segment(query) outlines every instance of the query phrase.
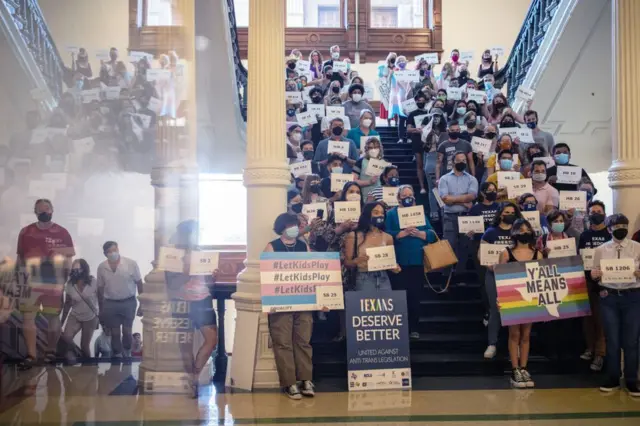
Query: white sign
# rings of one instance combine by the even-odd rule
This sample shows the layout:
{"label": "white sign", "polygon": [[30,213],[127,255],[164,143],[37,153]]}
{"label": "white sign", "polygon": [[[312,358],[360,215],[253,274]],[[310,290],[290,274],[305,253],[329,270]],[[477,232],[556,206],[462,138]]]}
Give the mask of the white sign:
{"label": "white sign", "polygon": [[428,117],[428,114],[423,114],[414,117],[414,120],[416,128],[420,129],[424,126],[422,124],[425,118]]}
{"label": "white sign", "polygon": [[368,164],[365,170],[365,174],[369,176],[376,177],[380,176],[383,172],[385,168],[390,164],[385,161],[373,158],[368,160]]}
{"label": "white sign", "polygon": [[600,268],[602,272],[602,284],[621,284],[632,283],[636,281],[634,273],[635,271],[635,264],[634,259],[626,258],[621,259],[600,259]]}
{"label": "white sign", "polygon": [[80,47],[79,46],[75,46],[69,45],[65,47],[66,51],[73,54],[78,54],[80,49]]}
{"label": "white sign", "polygon": [[333,66],[332,68],[334,73],[336,73],[341,72],[346,74],[348,71],[348,66],[347,62],[343,61],[333,61]]}
{"label": "white sign", "polygon": [[302,102],[302,93],[297,91],[288,91],[286,92],[285,93],[285,98],[288,103],[295,104],[301,104]]}
{"label": "white sign", "polygon": [[421,204],[417,206],[398,208],[399,224],[400,228],[403,229],[413,227],[425,226],[426,222],[424,212],[424,208]]}
{"label": "white sign", "polygon": [[399,204],[397,197],[398,193],[398,187],[390,187],[384,186],[386,187],[382,187],[383,197],[382,201],[390,207],[398,206]]}
{"label": "white sign", "polygon": [[397,265],[395,252],[393,244],[389,246],[366,248],[366,254],[369,258],[367,264],[367,270],[370,272],[377,271],[394,269]]}
{"label": "white sign", "polygon": [[535,90],[531,89],[521,85],[518,89],[516,93],[516,97],[525,101],[528,101],[533,99],[535,95]]}
{"label": "white sign", "polygon": [[559,196],[559,206],[560,210],[566,210],[575,209],[581,211],[586,211],[587,201],[586,191],[560,191]]}
{"label": "white sign", "polygon": [[353,180],[353,174],[347,174],[331,173],[331,192],[336,192],[341,191],[346,183]]}
{"label": "white sign", "polygon": [[138,62],[144,58],[146,57],[150,62],[153,58],[153,55],[145,52],[137,51],[130,51],[129,54],[129,62],[134,63]]}
{"label": "white sign", "polygon": [[483,90],[468,89],[467,94],[467,100],[469,101],[473,100],[479,104],[485,104],[486,94]]}
{"label": "white sign", "polygon": [[361,206],[359,201],[334,201],[335,223],[342,223],[347,221],[358,222],[360,217],[361,211]]}
{"label": "white sign", "polygon": [[504,47],[499,46],[495,46],[490,49],[492,57],[493,56],[504,56],[505,52]]}
{"label": "white sign", "polygon": [[146,77],[149,82],[160,81],[167,81],[171,79],[171,71],[166,69],[148,69],[146,72]]}
{"label": "white sign", "polygon": [[158,262],[158,270],[178,273],[182,273],[184,269],[183,259],[185,255],[185,251],[184,250],[166,246],[161,246],[159,251]]}
{"label": "white sign", "polygon": [[344,116],[345,114],[345,110],[344,106],[327,106],[326,109],[326,117],[330,120],[334,118],[340,118]]}
{"label": "white sign", "polygon": [[203,275],[207,276],[212,275],[219,265],[219,252],[205,251],[191,251],[190,258],[191,256],[189,275]]}
{"label": "white sign", "polygon": [[434,188],[432,191],[437,202],[440,208],[442,208],[446,205],[445,204],[441,197],[437,188]]}
{"label": "white sign", "polygon": [[428,64],[439,64],[440,62],[438,53],[427,53],[416,56],[415,59],[416,62],[420,62],[421,59],[424,59],[427,63]]}
{"label": "white sign", "polygon": [[333,153],[344,155],[346,157],[350,156],[349,155],[350,142],[344,141],[338,141],[330,140],[328,144],[328,151],[327,151],[329,155]]}
{"label": "white sign", "polygon": [[447,96],[448,100],[459,100],[463,99],[464,92],[463,88],[459,88],[449,87],[447,90]]}
{"label": "white sign", "polygon": [[394,75],[395,75],[397,82],[402,83],[409,83],[418,82],[420,78],[419,70],[403,70],[399,71],[396,71]]}
{"label": "white sign", "polygon": [[297,113],[296,116],[297,122],[298,122],[300,126],[305,127],[312,126],[317,123],[317,119],[316,115],[312,112],[307,112]]}
{"label": "white sign", "polygon": [[595,249],[593,248],[585,248],[580,250],[580,252],[583,262],[585,271],[589,271],[595,268],[594,260],[594,257]]}
{"label": "white sign", "polygon": [[505,249],[507,247],[504,245],[481,243],[480,246],[480,264],[483,266],[493,266],[499,263],[500,255]]}
{"label": "white sign", "polygon": [[94,89],[85,90],[81,91],[81,95],[82,103],[90,103],[94,101],[100,102],[99,101],[101,100],[100,95],[101,88],[96,88]]}
{"label": "white sign", "polygon": [[518,137],[521,143],[530,144],[535,143],[532,132],[532,129],[526,128],[519,128],[517,137]]}
{"label": "white sign", "polygon": [[508,196],[508,198],[513,199],[517,198],[522,195],[526,193],[533,193],[532,186],[532,179],[519,179],[521,180],[506,181],[506,185]]}
{"label": "white sign", "polygon": [[458,221],[459,233],[464,234],[471,232],[475,234],[481,234],[485,232],[484,221],[483,216],[458,216]]}
{"label": "white sign", "polygon": [[325,105],[323,104],[307,104],[307,111],[313,113],[316,117],[321,118],[325,117]]}
{"label": "white sign", "polygon": [[512,139],[519,138],[519,130],[521,130],[517,127],[505,128],[498,126],[499,131],[499,135],[508,134]]}
{"label": "white sign", "polygon": [[547,169],[552,167],[555,166],[555,161],[553,157],[540,157],[535,159],[535,160],[539,160],[544,162],[547,168]]}
{"label": "white sign", "polygon": [[579,183],[582,177],[582,168],[573,166],[557,166],[557,183],[575,184]]}
{"label": "white sign", "polygon": [[363,95],[364,99],[367,100],[373,100],[375,95],[374,88],[373,86],[369,84],[365,84],[364,86],[365,88],[365,92]]}
{"label": "white sign", "polygon": [[460,61],[465,62],[469,62],[473,61],[474,57],[474,51],[464,51],[460,52]]}
{"label": "white sign", "polygon": [[328,286],[316,285],[316,302],[318,309],[327,308],[330,310],[340,310],[344,309],[344,294],[342,288],[339,286]]}
{"label": "white sign", "polygon": [[302,213],[307,217],[309,222],[316,218],[319,210],[323,210],[322,219],[327,221],[328,212],[326,203],[322,202],[315,203],[304,204],[302,208]]}
{"label": "white sign", "polygon": [[414,99],[410,99],[403,102],[402,103],[402,107],[404,111],[407,115],[414,111],[418,109],[418,108]]}
{"label": "white sign", "polygon": [[548,240],[546,245],[550,250],[547,258],[555,258],[564,257],[575,256],[577,252],[576,249],[575,238],[570,237],[570,238],[558,240]]}
{"label": "white sign", "polygon": [[312,174],[311,160],[307,160],[301,162],[290,164],[290,171],[296,178]]}
{"label": "white sign", "polygon": [[534,230],[539,231],[541,231],[540,216],[540,212],[537,210],[533,211],[522,211],[522,214],[523,218],[529,222]]}
{"label": "white sign", "polygon": [[151,119],[152,117],[148,115],[144,114],[132,114],[132,116],[137,117],[142,123],[143,128],[147,129],[150,127]]}
{"label": "white sign", "polygon": [[309,60],[297,60],[296,65],[296,71],[301,72],[305,72],[309,70],[311,65]]}
{"label": "white sign", "polygon": [[110,59],[109,50],[107,49],[97,49],[95,53],[95,56],[98,60],[103,61],[109,61]]}
{"label": "white sign", "polygon": [[115,87],[106,87],[104,90],[105,96],[107,100],[112,100],[119,99],[121,90],[121,87],[117,86]]}
{"label": "white sign", "polygon": [[515,181],[520,180],[520,174],[519,172],[507,171],[498,171],[498,187],[501,188],[506,188],[507,186],[507,182],[510,181]]}
{"label": "white sign", "polygon": [[481,153],[484,155],[488,155],[490,151],[492,143],[492,139],[487,139],[474,136],[471,141],[472,148],[474,153]]}

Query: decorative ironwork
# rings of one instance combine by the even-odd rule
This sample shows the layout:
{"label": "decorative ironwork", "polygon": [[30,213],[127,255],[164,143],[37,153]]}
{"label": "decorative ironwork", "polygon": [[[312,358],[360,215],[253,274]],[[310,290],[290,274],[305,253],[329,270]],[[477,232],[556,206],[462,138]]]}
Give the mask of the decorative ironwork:
{"label": "decorative ironwork", "polygon": [[238,91],[239,101],[241,109],[241,113],[245,122],[247,119],[247,99],[248,77],[248,72],[242,63],[241,59],[240,48],[237,30],[234,0],[227,0],[229,18],[233,55],[235,67],[235,72]]}
{"label": "decorative ironwork", "polygon": [[550,22],[551,22],[561,0],[533,0],[506,64],[496,75],[496,86],[501,88],[504,84],[508,84],[508,98],[511,103],[515,98],[515,94],[518,88],[524,80],[537,53],[546,35]]}

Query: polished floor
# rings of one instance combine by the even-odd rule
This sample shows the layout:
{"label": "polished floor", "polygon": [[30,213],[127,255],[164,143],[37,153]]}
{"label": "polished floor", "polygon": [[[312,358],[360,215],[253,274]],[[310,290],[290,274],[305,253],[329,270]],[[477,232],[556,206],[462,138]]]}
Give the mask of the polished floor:
{"label": "polished floor", "polygon": [[[197,402],[179,394],[139,395],[136,390],[137,365],[119,365],[101,364],[93,366],[35,368],[27,373],[16,373],[12,367],[3,367],[1,376],[0,425],[72,425],[76,426],[145,425],[157,426],[174,425],[325,425],[474,425],[611,425],[640,425],[640,399],[632,399],[623,391],[604,396],[587,381],[571,380],[559,377],[542,379],[545,389],[525,390],[512,390],[505,387],[506,378],[471,379],[455,378],[420,379],[418,388],[432,390],[357,392],[335,391],[330,383],[319,383],[316,398],[293,402],[277,392],[238,393],[218,392],[211,386],[204,388]],[[450,388],[477,390],[446,390]]]}

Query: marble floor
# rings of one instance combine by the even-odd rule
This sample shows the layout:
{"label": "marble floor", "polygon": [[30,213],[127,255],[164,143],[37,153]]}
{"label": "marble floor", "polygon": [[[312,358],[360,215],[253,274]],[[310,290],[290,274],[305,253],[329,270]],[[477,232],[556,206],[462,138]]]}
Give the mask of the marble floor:
{"label": "marble floor", "polygon": [[546,386],[532,390],[512,390],[505,387],[506,378],[475,378],[467,381],[463,378],[421,378],[415,388],[435,390],[346,392],[328,383],[319,382],[316,398],[292,401],[275,391],[244,393],[221,392],[210,386],[204,387],[197,401],[176,393],[157,395],[139,395],[136,389],[138,366],[101,364],[93,366],[35,368],[25,373],[18,373],[11,367],[3,367],[1,376],[0,425],[72,425],[76,426],[145,425],[157,426],[180,425],[385,425],[537,425],[640,425],[640,399],[631,399],[624,391],[605,396],[587,382],[569,381],[562,377],[546,378]]}

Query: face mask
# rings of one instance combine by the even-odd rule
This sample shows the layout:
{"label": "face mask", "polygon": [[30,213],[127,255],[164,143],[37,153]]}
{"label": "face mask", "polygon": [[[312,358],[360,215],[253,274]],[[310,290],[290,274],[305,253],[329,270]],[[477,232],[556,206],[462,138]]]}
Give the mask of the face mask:
{"label": "face mask", "polygon": [[361,194],[355,193],[350,193],[345,196],[347,201],[361,201]]}
{"label": "face mask", "polygon": [[375,216],[377,217],[372,217],[371,224],[372,222],[372,225],[379,229],[384,229],[385,227],[385,218],[381,216]]}
{"label": "face mask", "polygon": [[455,54],[450,58],[452,58],[453,62],[457,62],[459,59],[459,55]]}
{"label": "face mask", "polygon": [[535,129],[537,126],[537,122],[528,122],[527,125],[528,128],[531,129]]}
{"label": "face mask", "polygon": [[470,128],[474,127],[476,125],[477,121],[473,119],[471,119],[466,122],[467,127]]}
{"label": "face mask", "polygon": [[340,58],[340,53],[338,52],[332,52],[331,57],[332,55],[332,59],[337,60]]}
{"label": "face mask", "polygon": [[483,61],[486,62],[490,62],[491,60],[491,56],[483,56]]}
{"label": "face mask", "polygon": [[564,232],[565,228],[565,224],[563,223],[552,223],[551,227],[553,232],[555,233],[559,233]]}
{"label": "face mask", "polygon": [[505,105],[506,104],[501,103],[497,103],[496,102],[495,107],[498,111],[502,111],[504,109]]}
{"label": "face mask", "polygon": [[302,207],[303,207],[302,203],[298,203],[296,204],[292,204],[291,206],[291,210],[296,213],[301,213],[302,211]]}
{"label": "face mask", "polygon": [[547,177],[546,173],[533,173],[532,176],[532,180],[538,182],[542,182],[546,181],[546,177]]}
{"label": "face mask", "polygon": [[295,70],[296,66],[296,64],[292,62],[287,65],[290,70]]}
{"label": "face mask", "polygon": [[360,94],[353,94],[352,97],[353,102],[359,103],[362,99],[362,95]]}
{"label": "face mask", "polygon": [[555,155],[555,162],[562,165],[567,164],[569,161],[569,155],[565,153],[561,153],[563,154],[559,154]]}
{"label": "face mask", "polygon": [[484,85],[486,90],[492,90],[493,88],[493,84],[490,82],[485,82]]}
{"label": "face mask", "polygon": [[423,108],[427,105],[426,104],[425,102],[418,102],[420,103],[416,103],[416,106],[420,109],[425,109]]}
{"label": "face mask", "polygon": [[370,119],[364,119],[362,123],[364,127],[369,128],[371,126],[372,122],[372,120]]}
{"label": "face mask", "polygon": [[488,201],[492,202],[496,201],[497,197],[497,193],[495,192],[487,192],[486,194],[485,192],[485,197]]}
{"label": "face mask", "polygon": [[295,116],[296,112],[296,110],[294,109],[289,109],[287,110],[287,114],[290,118],[291,117]]}
{"label": "face mask", "polygon": [[398,63],[398,67],[401,69],[405,69],[406,65],[406,63],[402,62],[400,63]]}
{"label": "face mask", "polygon": [[302,138],[302,134],[297,132],[296,132],[292,134],[292,139],[296,142],[300,142],[300,141]]}
{"label": "face mask", "polygon": [[380,153],[380,149],[378,148],[373,148],[368,151],[370,157],[377,158]]}
{"label": "face mask", "polygon": [[444,100],[445,102],[447,98],[446,95],[438,95],[438,98],[436,98],[444,102]]}
{"label": "face mask", "polygon": [[460,115],[464,115],[466,113],[467,109],[464,107],[460,107],[456,109],[456,112]]}
{"label": "face mask", "polygon": [[52,215],[51,213],[43,212],[44,213],[39,213],[37,216],[39,222],[43,223],[47,223],[51,221],[52,217]]}
{"label": "face mask", "polygon": [[316,103],[320,103],[322,101],[322,97],[320,96],[313,96],[312,99],[313,102]]}
{"label": "face mask", "polygon": [[388,179],[388,184],[391,186],[395,187],[399,186],[400,182],[400,181],[399,177],[392,177]]}
{"label": "face mask", "polygon": [[333,87],[332,88],[332,92],[338,94],[340,90],[340,87],[339,86],[335,86]]}
{"label": "face mask", "polygon": [[612,231],[612,233],[615,239],[620,241],[625,239],[627,237],[628,233],[628,229],[617,229]]}
{"label": "face mask", "polygon": [[502,221],[505,223],[510,225],[514,223],[516,219],[516,216],[512,214],[508,214],[503,216],[502,217]]}
{"label": "face mask", "polygon": [[333,167],[331,171],[331,173],[343,174],[343,167]]}
{"label": "face mask", "polygon": [[338,136],[342,135],[343,131],[343,128],[341,126],[337,126],[332,129],[332,132],[334,136]]}
{"label": "face mask", "polygon": [[484,134],[487,139],[491,139],[495,138],[496,134],[497,133],[492,132],[488,132]]}
{"label": "face mask", "polygon": [[413,206],[415,202],[415,199],[412,195],[401,200],[401,204],[405,207],[409,207]]}
{"label": "face mask", "polygon": [[76,282],[82,278],[83,274],[82,270],[80,269],[73,269],[70,274],[70,279],[72,282]]}
{"label": "face mask", "polygon": [[462,162],[458,163],[454,163],[456,164],[454,166],[457,171],[461,172],[465,170],[467,166],[466,163]]}
{"label": "face mask", "polygon": [[302,152],[304,160],[312,160],[314,157],[314,151],[304,151]]}
{"label": "face mask", "polygon": [[505,121],[501,124],[502,129],[503,128],[506,128],[515,127],[515,123],[509,120]]}
{"label": "face mask", "polygon": [[526,211],[534,211],[537,209],[537,205],[534,203],[525,203],[523,206],[523,210]]}
{"label": "face mask", "polygon": [[589,220],[591,224],[597,225],[601,225],[604,221],[605,219],[605,215],[603,214],[598,213],[594,213],[589,216]]}
{"label": "face mask", "polygon": [[527,232],[527,233],[518,234],[515,236],[515,240],[520,243],[525,244],[529,244],[533,243],[533,234]]}
{"label": "face mask", "polygon": [[449,136],[451,140],[457,140],[459,138],[460,134],[460,132],[449,132]]}
{"label": "face mask", "polygon": [[287,238],[291,239],[295,239],[297,238],[299,234],[299,230],[298,226],[294,226],[296,227],[290,227],[285,230],[284,234]]}
{"label": "face mask", "polygon": [[311,192],[315,194],[319,194],[321,192],[321,188],[319,184],[311,184],[309,188]]}
{"label": "face mask", "polygon": [[114,262],[118,261],[120,256],[119,253],[120,252],[112,252],[108,254],[107,253],[107,257],[110,261]]}
{"label": "face mask", "polygon": [[500,161],[500,166],[501,170],[507,170],[505,171],[511,170],[511,169],[513,165],[512,160],[508,159],[503,159],[501,160]]}
{"label": "face mask", "polygon": [[301,82],[297,84],[298,90],[302,90],[303,89],[303,85]]}

